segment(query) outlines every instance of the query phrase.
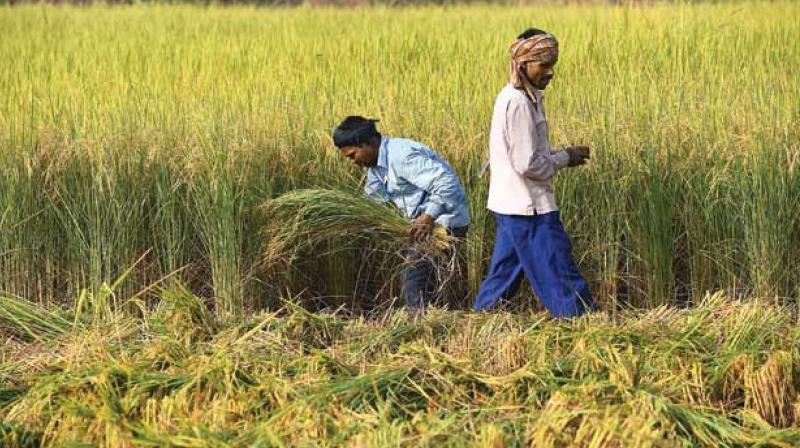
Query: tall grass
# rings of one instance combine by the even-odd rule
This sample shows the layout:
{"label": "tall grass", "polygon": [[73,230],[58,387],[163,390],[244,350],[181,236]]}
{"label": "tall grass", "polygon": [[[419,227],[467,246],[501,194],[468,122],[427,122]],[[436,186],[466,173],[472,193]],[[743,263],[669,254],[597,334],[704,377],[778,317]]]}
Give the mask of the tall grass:
{"label": "tall grass", "polygon": [[[287,285],[270,284],[259,273],[261,216],[257,205],[286,191],[308,187],[353,189],[361,175],[333,151],[328,132],[342,116],[356,113],[379,117],[385,134],[415,138],[440,151],[459,172],[468,192],[473,221],[467,247],[470,290],[477,290],[491,252],[493,221],[484,208],[488,180],[476,176],[486,154],[488,125],[495,94],[506,81],[506,50],[509,40],[528,25],[547,29],[560,37],[562,51],[555,81],[545,95],[553,145],[590,144],[595,151],[591,165],[559,174],[555,183],[566,226],[575,241],[575,254],[601,304],[608,309],[686,302],[712,288],[776,298],[797,297],[800,290],[797,206],[800,187],[795,168],[799,150],[800,81],[792,69],[800,65],[800,7],[794,1],[623,7],[576,6],[317,9],[198,8],[186,6],[74,7],[34,5],[0,8],[0,165],[0,290],[44,302],[71,302],[86,284],[98,292],[147,253],[117,291],[125,297],[167,275],[211,299],[221,315],[236,315],[243,307],[272,305]],[[307,275],[294,279],[291,292],[317,296],[373,295],[376,283],[357,278],[350,254],[307,262]]]}

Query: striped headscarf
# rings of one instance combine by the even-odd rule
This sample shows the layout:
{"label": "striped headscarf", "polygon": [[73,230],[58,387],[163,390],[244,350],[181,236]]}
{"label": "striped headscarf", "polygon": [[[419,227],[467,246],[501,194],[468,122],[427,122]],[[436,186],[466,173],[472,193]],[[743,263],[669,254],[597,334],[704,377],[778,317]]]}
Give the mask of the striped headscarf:
{"label": "striped headscarf", "polygon": [[522,67],[526,62],[543,61],[548,60],[556,57],[558,53],[558,42],[554,35],[549,34],[538,34],[525,39],[519,39],[512,44],[510,48],[510,82],[514,88],[525,90],[532,100],[535,100],[534,92],[535,88],[531,84],[522,71]]}

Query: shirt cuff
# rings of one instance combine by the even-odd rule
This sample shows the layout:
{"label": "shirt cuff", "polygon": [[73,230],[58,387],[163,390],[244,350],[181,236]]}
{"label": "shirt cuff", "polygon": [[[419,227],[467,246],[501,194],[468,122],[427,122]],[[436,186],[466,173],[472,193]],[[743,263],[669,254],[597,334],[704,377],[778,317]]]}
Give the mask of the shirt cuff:
{"label": "shirt cuff", "polygon": [[425,213],[429,215],[435,219],[439,217],[444,211],[444,206],[441,204],[433,202],[429,202],[425,208]]}
{"label": "shirt cuff", "polygon": [[570,159],[568,151],[563,150],[558,151],[552,151],[551,154],[554,164],[558,169],[566,167],[568,164]]}

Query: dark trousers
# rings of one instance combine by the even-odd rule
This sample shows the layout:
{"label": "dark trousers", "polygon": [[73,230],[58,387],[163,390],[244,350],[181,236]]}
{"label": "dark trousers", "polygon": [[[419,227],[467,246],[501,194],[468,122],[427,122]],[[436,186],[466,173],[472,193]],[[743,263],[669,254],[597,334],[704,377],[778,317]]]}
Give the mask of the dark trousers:
{"label": "dark trousers", "polygon": [[489,271],[481,286],[473,306],[474,310],[489,310],[502,298],[509,298],[514,295],[519,287],[523,275],[528,279],[536,294],[550,313],[557,317],[569,317],[578,316],[595,307],[586,282],[574,263],[572,255],[572,244],[562,225],[559,211],[540,215],[524,216],[495,214],[497,229],[495,244]]}
{"label": "dark trousers", "polygon": [[[407,308],[422,308],[431,303],[436,291],[442,280],[437,272],[436,265],[437,261],[426,254],[421,252],[412,245],[401,252],[406,263],[401,275],[401,296],[404,300]],[[449,274],[455,276],[457,282],[461,280],[461,275],[466,269],[461,248],[469,227],[448,228],[448,234],[458,239],[451,253],[446,253],[441,257],[454,261],[455,265]]]}

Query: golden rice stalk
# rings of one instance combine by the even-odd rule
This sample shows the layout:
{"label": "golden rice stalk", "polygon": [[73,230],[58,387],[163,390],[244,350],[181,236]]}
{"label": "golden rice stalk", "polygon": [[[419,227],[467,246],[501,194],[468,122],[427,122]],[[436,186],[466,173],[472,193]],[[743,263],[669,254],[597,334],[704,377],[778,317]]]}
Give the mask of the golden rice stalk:
{"label": "golden rice stalk", "polygon": [[732,409],[742,406],[744,399],[744,378],[747,377],[752,370],[752,360],[747,354],[740,354],[730,361],[725,368],[724,372],[721,376],[719,383],[719,393],[723,406],[727,409]]}
{"label": "golden rice stalk", "polygon": [[794,403],[798,395],[793,383],[792,372],[792,356],[786,352],[780,351],[771,354],[764,365],[757,371],[745,376],[746,402],[747,407],[753,408],[768,422],[774,426],[782,428],[792,426],[795,420],[795,414]]}

